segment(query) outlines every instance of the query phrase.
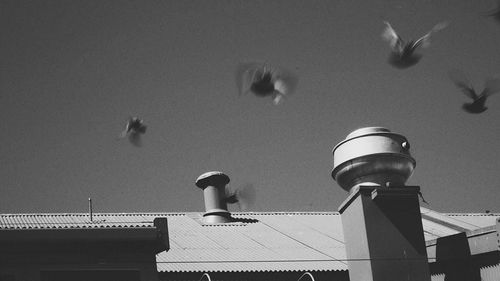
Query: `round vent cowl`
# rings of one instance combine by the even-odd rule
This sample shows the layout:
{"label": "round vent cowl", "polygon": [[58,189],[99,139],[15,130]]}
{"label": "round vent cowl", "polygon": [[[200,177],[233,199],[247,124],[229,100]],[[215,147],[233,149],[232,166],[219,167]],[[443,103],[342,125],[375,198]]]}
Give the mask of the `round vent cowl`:
{"label": "round vent cowl", "polygon": [[394,133],[383,127],[366,127],[351,132],[347,137],[333,148],[334,166],[331,174],[335,181],[346,191],[352,191],[361,185],[375,185],[384,186],[388,185],[403,186],[413,172],[416,165],[415,159],[411,156],[409,151],[410,147],[408,140],[402,135]]}

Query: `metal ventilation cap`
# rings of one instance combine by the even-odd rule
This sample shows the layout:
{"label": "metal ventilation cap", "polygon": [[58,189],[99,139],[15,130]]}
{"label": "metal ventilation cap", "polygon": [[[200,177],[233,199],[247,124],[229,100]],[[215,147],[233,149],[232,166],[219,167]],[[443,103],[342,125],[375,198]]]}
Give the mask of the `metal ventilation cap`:
{"label": "metal ventilation cap", "polygon": [[370,134],[379,133],[389,133],[390,131],[389,129],[382,127],[365,127],[356,130],[350,133],[346,138],[347,139],[345,140]]}
{"label": "metal ventilation cap", "polygon": [[217,171],[210,171],[212,172],[207,172],[203,174],[198,177],[195,183],[198,188],[204,189],[208,186],[222,185],[226,185],[230,181],[229,177],[225,174],[221,172]]}
{"label": "metal ventilation cap", "polygon": [[332,172],[332,176],[342,188],[348,191],[360,185],[385,185],[389,183],[395,185],[403,185],[412,174],[416,164],[409,151],[410,146],[408,140],[402,135],[394,133],[383,127],[366,127],[354,131],[349,134],[346,139],[337,144],[332,151],[334,159],[334,166]]}

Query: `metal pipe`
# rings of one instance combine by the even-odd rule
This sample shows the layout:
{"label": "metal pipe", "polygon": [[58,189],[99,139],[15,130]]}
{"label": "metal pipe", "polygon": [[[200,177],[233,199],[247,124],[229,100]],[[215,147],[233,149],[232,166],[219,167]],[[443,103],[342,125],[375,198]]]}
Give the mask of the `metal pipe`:
{"label": "metal pipe", "polygon": [[231,222],[231,218],[230,213],[227,209],[225,187],[230,180],[228,176],[221,172],[216,171],[212,171],[200,175],[196,181],[196,186],[202,189],[204,193],[205,210],[204,219],[204,223],[211,224]]}
{"label": "metal pipe", "polygon": [[89,196],[88,200],[89,216],[91,223],[93,220],[93,215],[92,204],[92,200]]}

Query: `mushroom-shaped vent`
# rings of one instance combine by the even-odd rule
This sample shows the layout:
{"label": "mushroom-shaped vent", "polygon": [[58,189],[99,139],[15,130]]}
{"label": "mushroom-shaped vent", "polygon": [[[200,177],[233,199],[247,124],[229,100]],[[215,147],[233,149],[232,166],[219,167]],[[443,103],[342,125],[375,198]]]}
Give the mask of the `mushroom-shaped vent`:
{"label": "mushroom-shaped vent", "polygon": [[225,186],[230,180],[228,176],[221,172],[217,171],[212,171],[203,174],[198,177],[195,183],[198,188],[204,189],[208,186],[217,186],[221,185]]}
{"label": "mushroom-shaped vent", "polygon": [[230,221],[230,214],[227,208],[226,189],[226,185],[230,180],[228,176],[221,172],[217,171],[213,171],[202,174],[196,179],[196,186],[203,190],[205,207],[204,223],[209,224],[224,223]]}
{"label": "mushroom-shaped vent", "polygon": [[378,185],[383,186],[389,184],[402,186],[412,174],[416,164],[409,151],[410,146],[408,141],[404,136],[394,133],[387,129],[382,127],[366,127],[354,131],[348,135],[346,139],[335,146],[332,152],[334,157],[334,166],[332,172],[332,177],[344,190],[349,191],[355,187],[362,185]]}

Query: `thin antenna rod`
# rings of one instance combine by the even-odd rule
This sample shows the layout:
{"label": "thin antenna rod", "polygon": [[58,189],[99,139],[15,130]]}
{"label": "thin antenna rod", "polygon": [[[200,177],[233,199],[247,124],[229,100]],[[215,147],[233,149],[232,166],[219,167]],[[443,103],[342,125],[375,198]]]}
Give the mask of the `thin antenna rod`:
{"label": "thin antenna rod", "polygon": [[93,219],[93,215],[92,204],[92,200],[89,196],[88,200],[89,214],[90,220],[92,223]]}

